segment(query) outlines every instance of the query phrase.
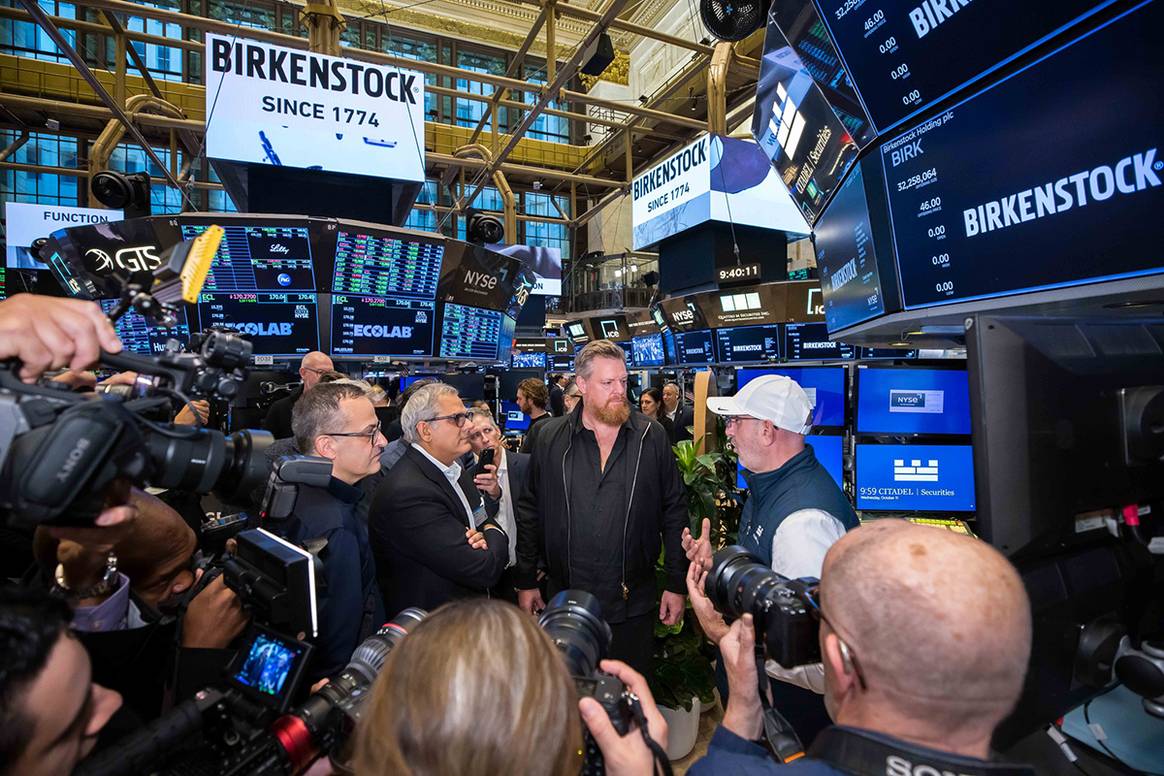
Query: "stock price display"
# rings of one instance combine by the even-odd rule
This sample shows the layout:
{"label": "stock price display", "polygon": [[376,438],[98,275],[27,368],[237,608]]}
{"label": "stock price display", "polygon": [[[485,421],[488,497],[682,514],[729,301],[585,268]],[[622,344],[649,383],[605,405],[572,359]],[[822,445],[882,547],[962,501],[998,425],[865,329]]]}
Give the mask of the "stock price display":
{"label": "stock price display", "polygon": [[340,231],[337,238],[336,259],[333,288],[334,292],[376,296],[394,296],[399,295],[424,299],[435,299],[439,280],[444,249],[443,242],[425,241],[398,235]]}
{"label": "stock price display", "polygon": [[440,357],[444,358],[481,361],[497,361],[503,326],[503,315],[500,311],[489,310],[450,303],[444,305],[444,315],[441,337]]}
{"label": "stock price display", "polygon": [[700,365],[714,363],[716,359],[715,357],[714,342],[711,331],[706,329],[686,332],[676,332],[676,340],[677,360],[679,365]]}
{"label": "stock price display", "polygon": [[339,355],[381,356],[432,356],[435,302],[423,300],[396,299],[377,297],[347,296],[335,293],[332,300],[332,354]]}
{"label": "stock price display", "polygon": [[742,363],[776,361],[780,355],[780,328],[778,324],[716,329],[716,335],[719,358],[722,363]]}
{"label": "stock price display", "polygon": [[1157,32],[1164,27],[1164,6],[1155,2],[1128,13],[884,145],[882,153],[904,305],[912,308],[1161,272],[1157,214],[1164,211],[1164,158],[1157,153],[1164,116],[1161,102],[1149,96],[1158,92],[1158,75],[1164,67],[1164,51]]}
{"label": "stock price display", "polygon": [[814,233],[818,267],[820,271],[826,324],[830,332],[860,323],[883,313],[885,309],[865,190],[862,168],[860,162],[853,170],[815,226]]}
{"label": "stock price display", "polygon": [[231,328],[247,336],[253,344],[255,355],[287,356],[304,354],[319,349],[319,336],[317,318],[316,295],[308,293],[236,293],[226,294],[202,293],[198,305],[199,317],[202,331],[212,326]]}
{"label": "stock price display", "polygon": [[[225,225],[223,240],[213,261],[203,289],[208,292],[287,291],[305,291],[312,292],[316,290],[310,247],[309,231],[307,227],[279,225]],[[183,240],[191,240],[206,230],[206,225],[185,224],[181,227]]]}
{"label": "stock price display", "polygon": [[816,323],[790,323],[785,325],[785,356],[789,361],[808,360],[821,360],[852,359],[854,355],[853,346],[829,339],[826,324]]}
{"label": "stock price display", "polygon": [[[144,317],[131,309],[126,312],[113,324],[118,337],[123,344],[125,351],[145,355],[154,355],[163,351],[168,340],[174,338],[184,345],[189,339],[190,333],[184,308],[179,308],[177,317],[178,321],[174,327],[160,327],[149,324]],[[117,300],[100,300],[100,305],[104,314],[109,314],[118,304]]]}
{"label": "stock price display", "polygon": [[914,0],[902,4],[879,0],[815,0],[874,124],[881,133],[918,111],[1027,50],[1075,20],[1109,4],[1114,0],[1057,0],[1053,2],[991,2],[987,0]]}

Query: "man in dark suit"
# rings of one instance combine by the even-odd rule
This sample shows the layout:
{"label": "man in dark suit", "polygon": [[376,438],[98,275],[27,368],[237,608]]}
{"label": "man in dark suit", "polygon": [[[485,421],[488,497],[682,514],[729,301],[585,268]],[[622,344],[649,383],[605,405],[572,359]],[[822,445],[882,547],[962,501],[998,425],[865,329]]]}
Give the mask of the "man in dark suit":
{"label": "man in dark suit", "polygon": [[663,400],[663,414],[672,422],[671,437],[671,443],[675,444],[683,440],[689,440],[693,439],[690,428],[694,423],[694,414],[693,409],[682,402],[681,392],[678,383],[669,382],[664,385],[662,392]]}
{"label": "man in dark suit", "polygon": [[327,354],[317,351],[306,354],[302,359],[299,373],[302,383],[300,387],[287,396],[272,403],[268,409],[262,423],[262,428],[271,432],[276,439],[285,439],[293,436],[292,425],[292,412],[295,402],[307,391],[319,383],[320,376],[334,369],[333,362]]}
{"label": "man in dark suit", "polygon": [[431,610],[452,599],[488,594],[497,585],[508,563],[510,538],[495,520],[502,492],[494,465],[473,477],[457,460],[469,451],[470,417],[455,389],[442,383],[422,387],[412,397],[402,413],[403,438],[410,445],[377,489],[369,517],[371,539],[388,618],[413,605]]}
{"label": "man in dark suit", "polygon": [[505,572],[493,592],[498,597],[516,604],[515,578],[517,534],[515,505],[524,489],[529,468],[530,455],[509,451],[504,446],[501,433],[489,411],[473,409],[469,439],[474,455],[478,457],[487,449],[493,449],[497,476],[502,489],[496,521],[510,537],[508,558]]}

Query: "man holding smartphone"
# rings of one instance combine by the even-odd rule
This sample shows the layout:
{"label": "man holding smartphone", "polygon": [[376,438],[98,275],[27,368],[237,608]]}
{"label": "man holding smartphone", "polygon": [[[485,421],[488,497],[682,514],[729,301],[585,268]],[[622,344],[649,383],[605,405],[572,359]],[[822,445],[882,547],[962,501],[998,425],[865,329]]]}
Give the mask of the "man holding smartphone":
{"label": "man holding smartphone", "polygon": [[[510,537],[509,554],[506,570],[492,592],[495,597],[517,603],[514,580],[516,561],[516,534],[517,530],[514,504],[524,488],[529,467],[530,455],[507,450],[503,443],[501,433],[492,415],[481,409],[473,409],[469,440],[477,460],[475,472],[485,473],[489,465],[495,465],[496,482],[500,483],[502,491],[496,521]],[[476,483],[480,487],[490,485],[487,477]]]}

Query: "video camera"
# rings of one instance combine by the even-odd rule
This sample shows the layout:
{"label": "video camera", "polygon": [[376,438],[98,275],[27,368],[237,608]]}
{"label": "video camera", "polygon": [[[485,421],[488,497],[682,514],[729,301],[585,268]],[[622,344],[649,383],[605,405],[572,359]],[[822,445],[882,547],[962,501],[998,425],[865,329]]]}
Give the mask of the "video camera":
{"label": "video camera", "polygon": [[[202,690],[163,717],[81,765],[75,773],[84,776],[109,776],[155,772],[182,776],[212,772],[218,776],[281,776],[300,772],[323,753],[338,761],[350,758],[347,745],[361,715],[363,704],[390,651],[428,614],[420,609],[408,608],[357,647],[348,665],[330,682],[293,709],[291,705],[301,693],[311,646],[260,626],[252,626],[247,641],[228,668],[224,686]],[[201,732],[200,740],[194,748],[183,746]],[[169,763],[180,758],[181,762],[171,767]]]}

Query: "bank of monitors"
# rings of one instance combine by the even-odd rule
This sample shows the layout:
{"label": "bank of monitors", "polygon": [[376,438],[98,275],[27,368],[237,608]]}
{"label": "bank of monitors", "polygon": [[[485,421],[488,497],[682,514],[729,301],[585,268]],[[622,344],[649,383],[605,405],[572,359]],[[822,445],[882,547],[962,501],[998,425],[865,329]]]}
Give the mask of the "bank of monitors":
{"label": "bank of monitors", "polygon": [[336,293],[332,296],[331,319],[331,354],[338,356],[363,356],[424,357],[432,354],[434,330],[435,302],[426,300],[367,296],[356,296]]}
{"label": "bank of monitors", "polygon": [[292,293],[239,292],[235,293],[205,293],[201,295],[197,307],[201,331],[213,326],[231,328],[248,336],[254,347],[254,354],[286,357],[297,356],[320,349],[316,297],[315,293]]}
{"label": "bank of monitors", "polygon": [[859,367],[856,371],[857,418],[855,431],[859,434],[884,435],[969,435],[971,431],[968,378],[966,370],[942,369]]}
{"label": "bank of monitors", "polygon": [[500,311],[450,303],[444,303],[439,354],[441,358],[470,361],[493,362],[498,361],[500,353],[507,352],[512,341],[514,321]]}
{"label": "bank of monitors", "polygon": [[[154,355],[164,350],[168,339],[175,338],[183,345],[188,341],[190,334],[185,308],[181,306],[178,310],[178,322],[173,328],[164,328],[150,325],[144,317],[131,309],[122,315],[114,325],[117,334],[123,345],[124,351],[144,355]],[[118,304],[117,300],[100,300],[100,306],[105,314],[109,314]]]}
{"label": "bank of monitors", "polygon": [[547,354],[544,352],[530,352],[516,351],[512,353],[511,364],[514,368],[534,368],[545,369],[547,364]]}
{"label": "bank of monitors", "polygon": [[657,367],[665,365],[665,354],[662,332],[655,332],[648,334],[634,336],[630,342],[633,362],[636,367]]}
{"label": "bank of monitors", "polygon": [[[844,443],[844,437],[839,435],[810,435],[805,437],[805,443],[812,447],[817,459],[842,490],[844,489],[844,465],[843,461]],[[743,468],[738,466],[737,479],[737,487],[742,490],[748,487],[743,475]]]}
{"label": "bank of monitors", "polygon": [[712,331],[708,329],[703,329],[685,332],[675,332],[677,358],[676,365],[687,366],[704,365],[716,363],[716,355]]}
{"label": "bank of monitors", "polygon": [[787,323],[785,327],[785,358],[790,361],[809,360],[850,360],[855,355],[853,346],[829,339],[827,327],[825,323]]}
{"label": "bank of monitors", "polygon": [[971,445],[933,445],[857,444],[855,448],[855,488],[857,509],[867,511],[973,512],[976,508],[973,458]]}
{"label": "bank of monitors", "polygon": [[781,355],[781,333],[779,324],[723,328],[716,330],[716,340],[719,362],[726,364],[749,363],[765,363],[777,361]]}
{"label": "bank of monitors", "polygon": [[507,400],[501,400],[502,425],[506,433],[520,433],[528,430],[530,423],[529,417],[520,410],[515,402]]}
{"label": "bank of monitors", "polygon": [[753,379],[762,375],[771,374],[783,375],[797,382],[814,402],[813,427],[833,427],[840,428],[845,426],[846,389],[846,370],[842,365],[833,367],[786,367],[767,369],[741,369],[737,371],[737,391]]}

